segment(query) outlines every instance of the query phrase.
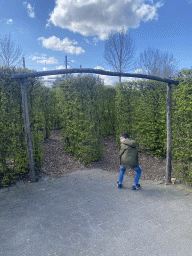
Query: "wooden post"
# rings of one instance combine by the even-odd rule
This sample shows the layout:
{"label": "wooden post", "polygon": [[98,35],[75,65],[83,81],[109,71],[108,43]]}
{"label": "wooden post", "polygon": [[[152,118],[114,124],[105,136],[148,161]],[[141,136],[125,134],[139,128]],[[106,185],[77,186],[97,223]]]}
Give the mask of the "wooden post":
{"label": "wooden post", "polygon": [[30,177],[33,182],[36,180],[35,173],[35,168],[33,154],[32,144],[30,128],[29,116],[27,100],[26,88],[25,84],[25,80],[23,79],[20,81],[21,85],[22,102],[23,108],[23,112],[24,120],[25,130],[27,142],[27,149],[29,158],[30,172]]}
{"label": "wooden post", "polygon": [[67,70],[67,56],[65,56],[65,67]]}
{"label": "wooden post", "polygon": [[167,144],[166,161],[166,184],[170,184],[171,182],[171,172],[172,168],[171,161],[172,156],[171,155],[171,87],[172,89],[171,83],[168,83],[167,88]]}
{"label": "wooden post", "polygon": [[[67,56],[65,54],[65,68],[67,71]],[[67,78],[67,73],[65,76],[66,80]]]}
{"label": "wooden post", "polygon": [[23,68],[25,68],[25,57],[21,58],[23,59]]}
{"label": "wooden post", "polygon": [[119,83],[121,83],[121,76],[119,76]]}

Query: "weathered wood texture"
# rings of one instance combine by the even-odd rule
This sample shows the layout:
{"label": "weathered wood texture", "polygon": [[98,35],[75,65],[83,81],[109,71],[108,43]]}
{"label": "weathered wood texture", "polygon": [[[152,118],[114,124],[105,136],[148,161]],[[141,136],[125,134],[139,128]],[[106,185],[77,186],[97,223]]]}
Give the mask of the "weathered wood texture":
{"label": "weathered wood texture", "polygon": [[30,128],[29,115],[28,109],[27,98],[25,82],[24,80],[21,80],[20,84],[21,84],[22,103],[23,109],[24,122],[25,126],[25,130],[27,142],[27,149],[29,158],[30,172],[30,177],[32,181],[35,181],[35,168],[33,154],[32,144]]}
{"label": "weathered wood texture", "polygon": [[171,83],[168,83],[167,88],[167,144],[166,161],[166,184],[170,184],[171,182],[171,173],[172,167],[171,162],[172,158],[171,153],[171,139],[172,135],[171,130],[171,91],[172,87]]}
{"label": "weathered wood texture", "polygon": [[179,83],[180,82],[176,81],[170,79],[147,75],[141,74],[122,73],[118,72],[104,71],[105,70],[96,69],[82,68],[80,69],[67,69],[57,70],[45,71],[30,73],[21,73],[12,75],[12,78],[18,79],[22,78],[35,77],[51,75],[63,74],[74,73],[91,73],[103,75],[113,76],[132,77],[141,78],[159,81],[173,84],[178,85]]}

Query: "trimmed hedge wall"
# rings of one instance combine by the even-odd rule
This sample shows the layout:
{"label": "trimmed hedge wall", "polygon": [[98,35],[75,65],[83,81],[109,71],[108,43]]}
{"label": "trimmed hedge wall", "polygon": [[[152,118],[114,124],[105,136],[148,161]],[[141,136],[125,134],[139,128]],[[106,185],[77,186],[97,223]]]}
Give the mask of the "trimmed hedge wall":
{"label": "trimmed hedge wall", "polygon": [[[19,69],[18,70],[7,68],[1,68],[0,71],[0,185],[5,186],[14,182],[18,178],[28,173],[29,169],[29,163],[26,145],[25,130],[24,125],[20,84],[18,80],[11,79],[11,75],[17,72],[33,72],[26,69],[25,70]],[[28,79],[26,87],[31,127],[31,132],[35,165],[37,172],[41,168],[43,161],[43,150],[41,143],[45,138],[50,136],[51,117],[50,113],[52,112],[51,107],[49,103],[52,97],[51,93],[48,88],[43,86],[35,79]]]}
{"label": "trimmed hedge wall", "polygon": [[[64,149],[84,164],[99,160],[103,154],[103,149],[102,138],[111,135],[116,137],[118,146],[120,145],[119,138],[120,133],[127,132],[136,141],[140,151],[146,151],[153,156],[162,157],[166,157],[166,142],[167,138],[166,125],[166,112],[167,84],[154,81],[143,81],[124,83],[120,83],[116,86],[104,86],[94,75],[87,75],[67,80],[61,82],[57,88],[47,88],[40,83],[37,79],[27,79],[27,92],[35,165],[37,171],[41,169],[43,162],[43,149],[41,144],[44,139],[50,136],[50,129],[62,129],[62,139],[64,143]],[[29,164],[26,144],[20,86],[19,81],[11,79],[11,75],[15,73],[26,72],[34,72],[27,69],[18,69],[0,68],[0,185],[5,186],[12,183],[18,178],[28,173],[29,169]],[[172,85],[172,146],[173,170],[177,177],[184,179],[188,184],[192,184],[192,76],[192,70],[182,70],[182,78],[177,78],[180,82],[179,86]]]}
{"label": "trimmed hedge wall", "polygon": [[90,75],[61,82],[59,87],[56,88],[56,96],[58,112],[60,113],[62,132],[62,136],[64,143],[64,149],[75,156],[75,158],[81,161],[85,164],[90,162],[99,160],[103,153],[102,137],[112,134],[115,135],[115,119],[110,118],[115,114],[115,105],[112,100],[115,94],[115,88],[107,88],[102,84],[98,84],[96,78]]}

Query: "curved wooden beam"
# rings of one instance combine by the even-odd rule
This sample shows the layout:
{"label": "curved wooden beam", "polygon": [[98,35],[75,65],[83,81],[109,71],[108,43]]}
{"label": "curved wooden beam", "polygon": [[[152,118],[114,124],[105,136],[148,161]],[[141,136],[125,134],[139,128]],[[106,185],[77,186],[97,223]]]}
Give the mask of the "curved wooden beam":
{"label": "curved wooden beam", "polygon": [[170,79],[164,78],[159,77],[155,76],[140,74],[123,73],[117,72],[108,71],[97,69],[82,68],[80,69],[66,69],[56,70],[44,71],[29,73],[20,73],[12,75],[12,78],[17,79],[21,79],[31,77],[35,77],[53,75],[65,74],[74,73],[92,73],[96,74],[112,76],[131,77],[141,78],[159,81],[173,84],[178,85],[179,83],[179,81],[175,81]]}

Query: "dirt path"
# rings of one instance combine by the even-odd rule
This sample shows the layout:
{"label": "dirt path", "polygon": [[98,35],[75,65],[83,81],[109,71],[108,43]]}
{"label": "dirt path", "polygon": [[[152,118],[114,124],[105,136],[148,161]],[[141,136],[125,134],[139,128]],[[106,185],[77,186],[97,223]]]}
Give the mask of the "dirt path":
{"label": "dirt path", "polygon": [[[40,175],[41,177],[48,176],[52,178],[75,171],[82,169],[100,168],[104,170],[112,172],[116,172],[118,177],[119,169],[119,152],[118,147],[116,143],[115,137],[111,136],[107,137],[103,139],[105,154],[98,162],[95,162],[85,165],[78,161],[74,161],[72,156],[71,156],[63,150],[61,139],[61,131],[57,130],[53,130],[51,137],[43,141],[42,145],[44,149],[44,164],[41,170]],[[152,157],[146,153],[139,153],[139,164],[142,169],[141,179],[150,180],[163,180],[165,175],[166,169],[166,158],[159,159],[155,157]],[[125,173],[133,177],[135,176],[135,170],[128,169]]]}

